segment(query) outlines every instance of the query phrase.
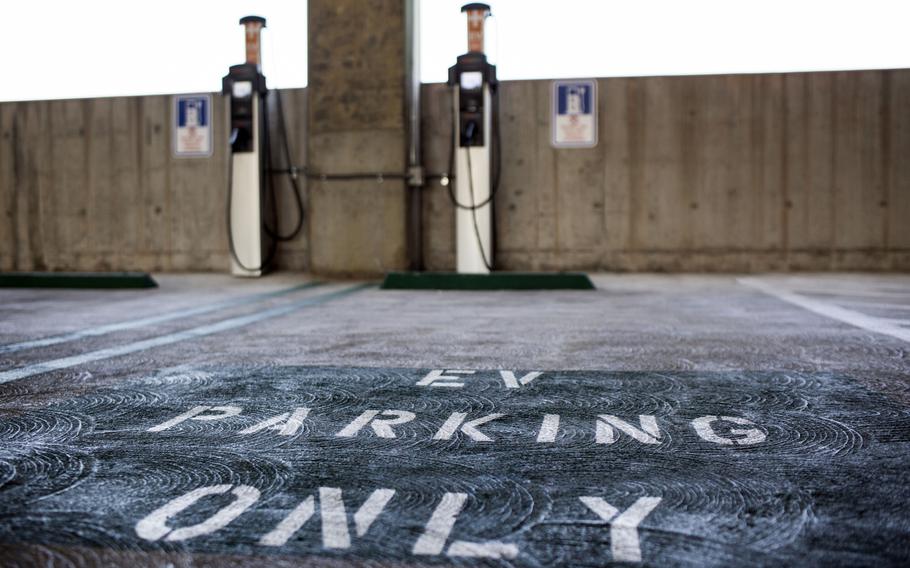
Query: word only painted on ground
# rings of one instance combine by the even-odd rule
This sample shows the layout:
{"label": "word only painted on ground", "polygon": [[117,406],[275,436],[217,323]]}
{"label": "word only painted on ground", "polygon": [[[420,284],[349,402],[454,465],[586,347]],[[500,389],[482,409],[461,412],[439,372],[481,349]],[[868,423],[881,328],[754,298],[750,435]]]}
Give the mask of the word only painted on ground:
{"label": "word only painted on ground", "polygon": [[[179,542],[214,534],[242,515],[259,501],[261,493],[257,488],[247,485],[217,484],[196,488],[170,500],[137,522],[134,529],[139,537],[149,541]],[[410,549],[415,556],[437,556],[443,554],[452,557],[511,559],[518,557],[519,551],[517,544],[493,540],[484,541],[462,540],[450,538],[468,499],[468,494],[460,492],[445,492]],[[397,493],[394,489],[380,488],[373,491],[354,513],[350,520],[341,489],[336,487],[318,487],[318,496],[321,525],[322,545],[325,549],[343,550],[352,548],[351,519],[356,537],[364,537]],[[602,522],[610,526],[612,560],[618,562],[640,562],[642,558],[638,526],[661,502],[661,497],[641,497],[623,511],[599,496],[580,496],[579,501],[596,519],[589,517],[579,519],[580,522]],[[257,544],[263,547],[282,547],[317,513],[315,495],[309,495],[287,513],[285,517],[258,539]],[[171,526],[172,519],[189,510],[203,498],[228,494],[233,498],[230,502],[203,520],[192,525],[177,527]]]}
{"label": "word only painted on ground", "polygon": [[[766,440],[766,434],[757,424],[745,418],[725,415],[703,415],[691,419],[690,425],[700,439],[714,444],[730,446],[758,444]],[[593,419],[594,439],[597,444],[614,444],[621,432],[643,444],[659,444],[664,437],[657,419],[654,415],[638,415],[636,421],[610,414],[599,414]],[[380,438],[393,439],[399,437],[395,429],[418,419],[416,413],[405,410],[385,409],[367,409],[354,417],[333,436],[341,438],[353,438],[368,430]],[[452,412],[435,430],[432,440],[450,440],[457,435],[476,442],[494,442],[491,433],[482,431],[481,427],[507,418],[507,414],[497,413],[473,416],[466,412]],[[162,432],[177,428],[187,421],[212,422],[232,419],[242,416],[243,407],[230,405],[197,405],[165,421],[148,428],[147,432]],[[238,434],[247,435],[273,430],[280,436],[296,436],[306,420],[311,419],[311,408],[298,407],[260,420],[239,430]],[[534,436],[537,443],[556,443],[560,430],[561,415],[557,414],[544,414],[527,436]]]}

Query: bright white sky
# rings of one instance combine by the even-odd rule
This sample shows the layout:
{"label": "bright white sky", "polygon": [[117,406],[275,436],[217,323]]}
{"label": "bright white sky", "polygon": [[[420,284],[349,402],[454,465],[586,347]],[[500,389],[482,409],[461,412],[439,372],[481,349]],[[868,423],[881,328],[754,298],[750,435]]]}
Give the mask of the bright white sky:
{"label": "bright white sky", "polygon": [[[487,49],[502,79],[728,73],[910,67],[910,0],[490,0],[495,18],[490,19]],[[306,85],[306,0],[32,0],[5,3],[0,48],[4,56],[0,100],[44,99],[184,92],[217,91],[229,65],[243,62],[243,37],[238,18],[252,13],[269,19],[264,35],[263,68],[272,87],[297,87]],[[466,48],[465,23],[459,9],[467,0],[421,0],[423,82],[444,82],[447,69]]]}

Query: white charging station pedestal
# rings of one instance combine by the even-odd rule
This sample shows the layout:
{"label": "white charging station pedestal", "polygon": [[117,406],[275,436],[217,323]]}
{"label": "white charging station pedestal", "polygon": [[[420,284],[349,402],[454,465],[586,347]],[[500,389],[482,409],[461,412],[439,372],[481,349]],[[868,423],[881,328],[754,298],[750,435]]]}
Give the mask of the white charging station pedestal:
{"label": "white charging station pedestal", "polygon": [[230,229],[232,233],[234,252],[231,256],[231,274],[235,276],[250,277],[261,276],[263,272],[264,254],[262,227],[261,194],[262,176],[260,134],[260,112],[259,95],[254,93],[251,97],[252,117],[252,150],[233,152],[231,178],[232,184],[230,189],[232,193],[230,215]]}
{"label": "white charging station pedestal", "polygon": [[[490,272],[488,265],[492,265],[493,260],[492,237],[491,164],[491,115],[489,111],[491,103],[490,87],[484,82],[481,86],[484,104],[483,123],[482,131],[486,134],[483,145],[461,147],[460,142],[464,128],[461,124],[454,134],[456,149],[455,187],[457,202],[473,208],[467,209],[456,206],[456,270],[460,273],[486,274]],[[462,86],[455,88],[454,112],[459,114]]]}

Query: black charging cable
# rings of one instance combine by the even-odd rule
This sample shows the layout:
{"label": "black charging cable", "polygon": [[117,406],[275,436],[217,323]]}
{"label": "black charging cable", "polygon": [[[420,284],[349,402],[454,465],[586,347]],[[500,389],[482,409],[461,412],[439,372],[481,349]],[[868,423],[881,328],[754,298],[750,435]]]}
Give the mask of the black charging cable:
{"label": "black charging cable", "polygon": [[[302,229],[305,217],[302,195],[296,168],[292,167],[292,163],[285,116],[280,91],[276,91],[278,119],[285,163],[289,166],[285,169],[277,169],[272,166],[272,147],[268,96],[264,95],[262,99],[263,108],[262,133],[263,169],[260,173],[266,189],[262,202],[269,211],[271,225],[263,219],[262,227],[270,241],[267,255],[264,261],[257,267],[246,266],[239,258],[233,236],[233,226],[231,212],[233,196],[232,178],[233,174],[233,151],[228,147],[228,176],[227,221],[230,253],[235,263],[244,270],[252,272],[268,270],[276,255],[278,242],[287,242],[297,237]],[[289,173],[298,216],[294,229],[289,234],[281,234],[278,228],[278,207],[274,176],[281,173]],[[233,129],[229,137],[229,145],[233,145],[239,134],[239,130]],[[264,200],[270,200],[270,204]]]}
{"label": "black charging cable", "polygon": [[[278,241],[284,242],[292,240],[297,237],[303,227],[305,216],[301,189],[298,180],[298,170],[292,166],[291,155],[287,131],[287,125],[280,91],[275,90],[275,95],[281,139],[285,164],[285,168],[276,168],[272,163],[270,123],[268,109],[268,97],[264,97],[264,106],[266,110],[264,124],[265,131],[264,136],[266,151],[265,161],[267,169],[268,194],[271,201],[271,209],[273,213],[273,228],[263,222],[264,231],[272,238]],[[297,221],[293,229],[290,233],[282,235],[279,231],[277,213],[278,206],[274,180],[275,174],[288,174],[291,184],[297,212]]]}
{"label": "black charging cable", "polygon": [[[456,144],[455,139],[457,120],[457,111],[452,104],[451,125],[452,132],[449,156],[448,174],[433,177],[439,177],[444,181],[443,185],[447,188],[450,200],[455,207],[466,210],[475,210],[492,203],[500,187],[501,171],[500,125],[499,116],[499,101],[497,92],[493,91],[491,95],[492,105],[492,119],[493,141],[491,151],[493,156],[492,163],[493,176],[491,192],[487,199],[478,204],[468,205],[460,203],[457,199],[451,182],[454,177]],[[472,127],[472,138],[477,125],[471,121],[466,127],[466,135],[468,127]]]}
{"label": "black charging cable", "polygon": [[[469,191],[471,202],[470,210],[475,236],[484,266],[491,272],[494,270],[486,255],[483,244],[479,228],[477,217],[477,209],[479,208],[476,204],[473,182],[473,176],[470,147],[468,147],[466,153],[468,180]],[[477,124],[470,122],[466,129],[466,136],[469,141],[473,140],[473,131]],[[492,211],[490,213],[492,217]]]}

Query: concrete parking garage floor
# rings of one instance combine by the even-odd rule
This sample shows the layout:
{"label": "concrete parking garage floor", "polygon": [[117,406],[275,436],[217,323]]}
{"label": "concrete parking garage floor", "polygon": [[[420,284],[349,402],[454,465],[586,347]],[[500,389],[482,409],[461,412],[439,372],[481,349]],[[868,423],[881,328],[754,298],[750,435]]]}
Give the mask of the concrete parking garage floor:
{"label": "concrete parking garage floor", "polygon": [[910,560],[910,276],[858,274],[735,276],[596,275],[596,292],[383,292],[370,283],[314,282],[307,276],[280,274],[249,282],[216,275],[156,275],[161,287],[150,291],[0,290],[0,559],[3,565],[268,566],[314,565],[427,566],[449,565],[586,566],[634,562],[655,566],[906,565]]}

